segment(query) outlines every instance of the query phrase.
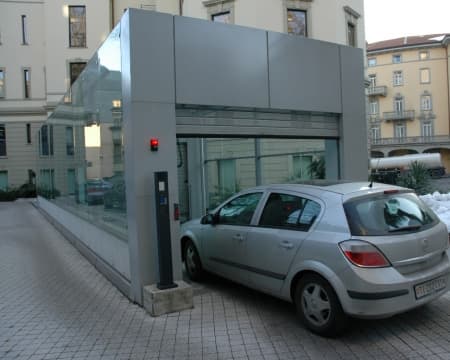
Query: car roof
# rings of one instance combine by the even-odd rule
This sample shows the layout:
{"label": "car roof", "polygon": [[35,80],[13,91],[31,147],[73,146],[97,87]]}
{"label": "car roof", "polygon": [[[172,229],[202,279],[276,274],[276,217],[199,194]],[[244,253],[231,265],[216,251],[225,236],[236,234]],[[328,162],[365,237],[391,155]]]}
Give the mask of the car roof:
{"label": "car roof", "polygon": [[318,180],[314,180],[312,181],[306,181],[301,183],[291,184],[275,184],[256,187],[252,190],[260,189],[263,190],[268,189],[272,190],[307,191],[315,192],[317,191],[321,192],[325,191],[342,195],[348,197],[353,195],[357,196],[362,193],[367,193],[368,191],[375,192],[379,192],[387,190],[406,190],[404,188],[393,185],[366,181],[364,182],[357,182],[341,180],[340,181]]}

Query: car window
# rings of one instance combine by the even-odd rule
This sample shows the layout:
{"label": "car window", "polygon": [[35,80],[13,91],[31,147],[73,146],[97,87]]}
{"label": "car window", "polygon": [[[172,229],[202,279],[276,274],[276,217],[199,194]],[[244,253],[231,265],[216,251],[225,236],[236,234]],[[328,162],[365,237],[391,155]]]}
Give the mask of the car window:
{"label": "car window", "polygon": [[253,216],[255,210],[262,195],[259,191],[258,193],[252,193],[243,195],[236,198],[232,200],[226,204],[220,209],[218,213],[219,217],[219,223],[222,224],[245,225],[249,225]]}
{"label": "car window", "polygon": [[367,236],[374,236],[391,235],[396,233],[401,234],[408,232],[423,230],[432,226],[438,222],[437,218],[431,210],[413,193],[397,193],[393,194],[381,194],[350,201],[344,204],[344,207],[352,235]]}
{"label": "car window", "polygon": [[269,227],[286,228],[307,231],[314,221],[320,211],[320,205],[310,200],[300,197],[287,194],[276,193],[272,193],[269,197],[266,203],[262,214],[259,223],[260,226]]}

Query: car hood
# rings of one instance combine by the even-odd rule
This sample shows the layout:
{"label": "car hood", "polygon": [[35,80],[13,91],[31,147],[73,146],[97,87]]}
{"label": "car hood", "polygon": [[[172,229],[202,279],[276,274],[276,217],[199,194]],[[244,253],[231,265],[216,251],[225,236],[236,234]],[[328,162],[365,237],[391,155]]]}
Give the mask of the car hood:
{"label": "car hood", "polygon": [[181,231],[183,232],[187,231],[194,226],[196,227],[197,226],[201,224],[201,220],[200,218],[198,219],[191,220],[186,222],[181,225]]}

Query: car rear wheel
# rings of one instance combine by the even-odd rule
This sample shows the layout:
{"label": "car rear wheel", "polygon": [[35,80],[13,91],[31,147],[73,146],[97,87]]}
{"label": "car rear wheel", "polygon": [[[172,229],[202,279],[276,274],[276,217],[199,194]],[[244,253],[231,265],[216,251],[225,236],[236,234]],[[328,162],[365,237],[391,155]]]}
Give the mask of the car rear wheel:
{"label": "car rear wheel", "polygon": [[344,330],[346,325],[346,316],[342,309],[341,305],[337,296],[333,289],[327,281],[320,276],[315,274],[308,274],[301,278],[297,285],[295,293],[295,303],[298,315],[303,324],[312,331],[323,336],[335,336]]}
{"label": "car rear wheel", "polygon": [[203,275],[203,271],[202,266],[198,252],[194,244],[191,240],[188,240],[184,247],[184,254],[183,259],[184,257],[186,271],[189,278],[194,281],[200,281]]}

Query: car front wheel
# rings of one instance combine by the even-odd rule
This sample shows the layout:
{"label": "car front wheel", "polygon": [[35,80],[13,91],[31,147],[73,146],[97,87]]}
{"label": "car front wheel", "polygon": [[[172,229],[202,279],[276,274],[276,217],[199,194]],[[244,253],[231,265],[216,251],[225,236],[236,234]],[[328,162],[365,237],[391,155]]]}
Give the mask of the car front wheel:
{"label": "car front wheel", "polygon": [[328,282],[320,276],[315,274],[308,274],[301,278],[297,285],[295,293],[295,303],[298,315],[303,324],[312,331],[323,336],[335,336],[344,330],[347,323],[345,314],[335,292]]}
{"label": "car front wheel", "polygon": [[202,279],[203,273],[202,265],[200,259],[198,252],[194,244],[191,240],[188,240],[184,247],[184,254],[183,259],[184,257],[186,271],[189,278],[194,281],[198,281]]}

